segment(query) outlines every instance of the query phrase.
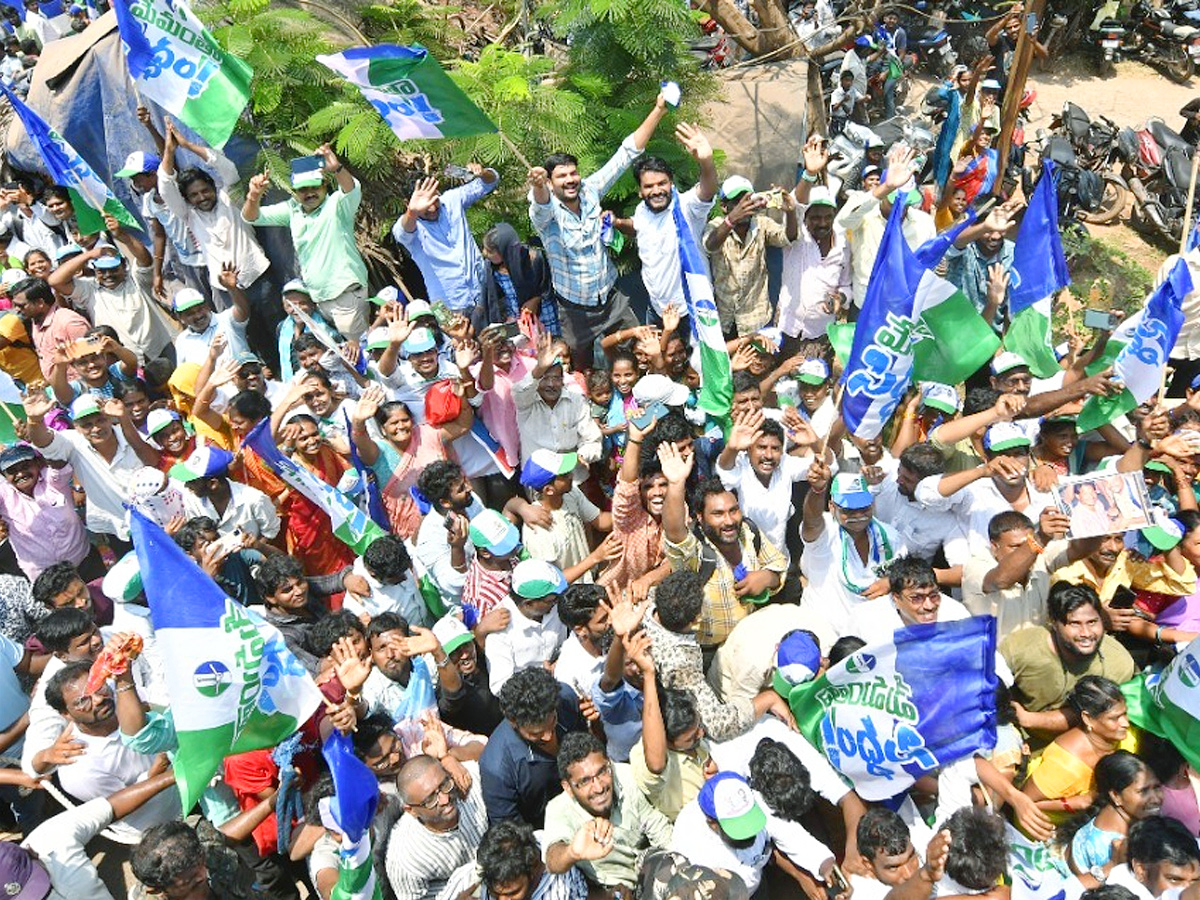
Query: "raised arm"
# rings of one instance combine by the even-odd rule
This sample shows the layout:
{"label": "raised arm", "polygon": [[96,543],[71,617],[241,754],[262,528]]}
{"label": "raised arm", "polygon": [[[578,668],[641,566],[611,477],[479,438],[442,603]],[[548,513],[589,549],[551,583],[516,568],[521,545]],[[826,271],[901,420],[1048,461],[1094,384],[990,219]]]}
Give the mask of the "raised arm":
{"label": "raised arm", "polygon": [[663,95],[659,94],[656,99],[654,107],[632,135],[632,141],[635,147],[639,152],[644,151],[658,126],[666,114],[668,108]]}
{"label": "raised arm", "polygon": [[331,147],[329,143],[324,143],[316,152],[323,157],[323,169],[325,173],[334,176],[339,189],[344,193],[349,193],[355,189],[355,179],[341,162]]}
{"label": "raised arm", "polygon": [[115,218],[106,214],[104,218],[106,230],[110,233],[113,239],[140,268],[150,268],[153,262],[151,254],[141,240],[129,234]]}
{"label": "raised arm", "polygon": [[143,105],[139,105],[136,112],[137,117],[139,121],[150,134],[155,145],[156,150],[161,158],[165,150],[165,141],[164,137],[158,130],[153,122],[149,109]]}
{"label": "raised arm", "polygon": [[822,457],[815,457],[810,465],[807,476],[809,484],[809,490],[805,497],[802,508],[802,521],[801,536],[803,541],[811,543],[821,536],[825,528],[824,514],[826,509],[828,492],[831,479],[831,469],[826,459]]}
{"label": "raised arm", "polygon": [[373,466],[379,458],[380,452],[379,448],[366,426],[367,422],[375,416],[385,396],[383,389],[380,385],[374,384],[366,388],[358,400],[351,416],[351,433],[358,451],[359,456],[365,465]]}
{"label": "raised arm", "polygon": [[685,122],[681,122],[676,126],[675,133],[676,139],[680,142],[698,164],[700,177],[697,187],[697,196],[701,201],[708,202],[713,201],[718,189],[718,173],[714,162],[712,148],[706,136],[697,128]]}
{"label": "raised arm", "polygon": [[663,535],[665,540],[675,544],[682,543],[687,537],[686,483],[694,464],[694,454],[683,456],[675,446],[667,441],[658,446],[658,457],[668,484],[662,515]]}
{"label": "raised arm", "polygon": [[143,465],[155,468],[159,466],[161,459],[160,451],[149,445],[141,435],[133,421],[132,417],[124,403],[114,398],[104,401],[103,412],[116,420],[126,441],[134,451]]}

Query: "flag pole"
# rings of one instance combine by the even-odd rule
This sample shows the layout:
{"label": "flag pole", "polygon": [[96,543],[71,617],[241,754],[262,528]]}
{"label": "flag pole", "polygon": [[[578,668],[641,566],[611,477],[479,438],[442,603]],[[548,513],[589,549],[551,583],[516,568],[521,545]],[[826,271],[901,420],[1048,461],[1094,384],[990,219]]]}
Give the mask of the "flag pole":
{"label": "flag pole", "polygon": [[497,129],[497,132],[505,146],[511,151],[518,161],[524,165],[528,169],[532,169],[533,165],[530,162],[516,145],[503,130]]}
{"label": "flag pole", "polygon": [[1187,243],[1191,232],[1193,215],[1193,207],[1196,190],[1197,173],[1200,166],[1200,153],[1193,153],[1191,173],[1187,197],[1187,203],[1185,211],[1185,218],[1180,240],[1179,254],[1183,255],[1187,249]]}
{"label": "flag pole", "polygon": [[4,412],[10,420],[14,427],[14,429],[19,426],[20,422],[7,403],[0,403],[0,407],[3,407]]}
{"label": "flag pole", "polygon": [[[843,395],[844,384],[840,379],[834,388],[833,404],[838,415],[838,420],[842,421],[844,428],[844,420],[840,420],[842,395]],[[817,452],[813,458],[823,461],[827,450],[831,432],[835,426],[831,425],[830,430],[822,438]]]}

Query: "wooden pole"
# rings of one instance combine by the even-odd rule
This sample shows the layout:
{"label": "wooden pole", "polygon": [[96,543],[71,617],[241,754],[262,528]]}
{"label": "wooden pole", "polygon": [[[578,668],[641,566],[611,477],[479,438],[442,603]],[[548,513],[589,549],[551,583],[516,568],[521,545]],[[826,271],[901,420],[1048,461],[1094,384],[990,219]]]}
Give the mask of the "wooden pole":
{"label": "wooden pole", "polygon": [[1034,0],[1032,8],[1022,15],[1021,27],[1009,72],[1001,114],[1001,123],[997,151],[999,169],[993,190],[996,195],[1002,190],[1013,134],[1034,52],[1035,35],[1027,31],[1027,15],[1032,12],[1037,22],[1041,21],[1046,0]]}
{"label": "wooden pole", "polygon": [[1183,255],[1186,251],[1192,225],[1194,203],[1196,190],[1197,172],[1200,165],[1200,152],[1194,152],[1192,162],[1183,229],[1181,234],[1179,254]]}

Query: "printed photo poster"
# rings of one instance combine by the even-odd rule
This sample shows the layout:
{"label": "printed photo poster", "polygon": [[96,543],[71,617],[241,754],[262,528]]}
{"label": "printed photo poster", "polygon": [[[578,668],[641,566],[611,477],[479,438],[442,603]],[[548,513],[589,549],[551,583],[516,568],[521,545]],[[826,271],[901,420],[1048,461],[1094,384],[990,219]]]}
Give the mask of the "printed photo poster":
{"label": "printed photo poster", "polygon": [[1151,525],[1148,500],[1143,474],[1140,470],[1135,472],[1100,472],[1060,479],[1053,489],[1058,508],[1071,519],[1068,538],[1078,539],[1141,529]]}

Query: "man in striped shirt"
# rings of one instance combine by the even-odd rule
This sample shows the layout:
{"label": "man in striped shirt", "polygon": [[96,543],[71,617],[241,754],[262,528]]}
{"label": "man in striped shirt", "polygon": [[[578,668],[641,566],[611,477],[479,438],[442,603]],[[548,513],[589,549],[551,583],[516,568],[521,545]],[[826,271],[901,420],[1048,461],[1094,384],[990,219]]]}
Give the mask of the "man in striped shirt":
{"label": "man in striped shirt", "polygon": [[459,867],[474,861],[476,849],[487,826],[487,818],[480,787],[480,780],[474,763],[464,764],[473,775],[470,789],[464,795],[436,758],[420,754],[408,760],[397,774],[397,789],[406,812],[391,830],[386,855],[386,873],[397,900],[434,900],[443,889],[452,873]]}

